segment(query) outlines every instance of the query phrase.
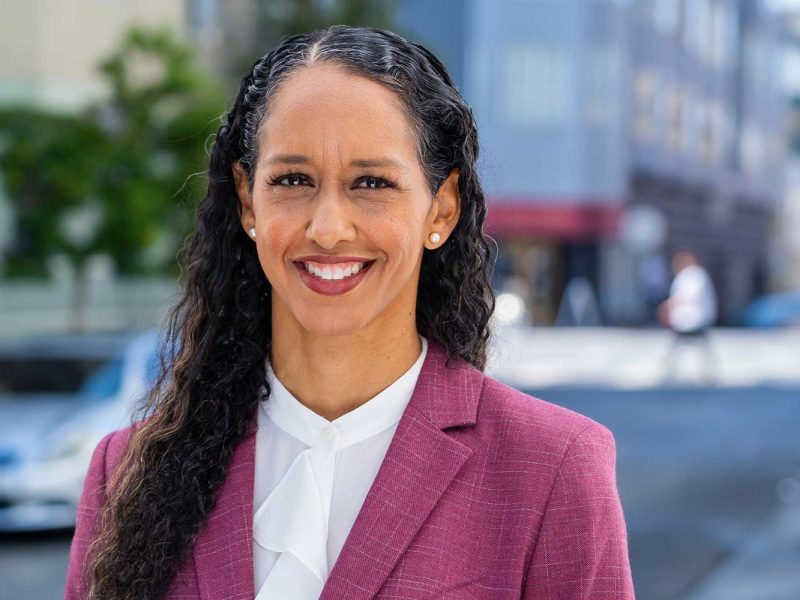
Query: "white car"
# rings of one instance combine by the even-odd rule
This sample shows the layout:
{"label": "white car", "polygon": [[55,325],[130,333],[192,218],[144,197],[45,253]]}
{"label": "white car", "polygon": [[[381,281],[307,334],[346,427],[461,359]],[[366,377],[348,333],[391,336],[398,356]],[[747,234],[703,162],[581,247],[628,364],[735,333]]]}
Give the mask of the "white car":
{"label": "white car", "polygon": [[156,378],[158,364],[158,335],[154,330],[135,334],[50,336],[17,341],[0,346],[0,532],[27,531],[67,528],[74,527],[77,505],[93,449],[105,434],[130,424],[130,409],[134,402],[141,400]]}

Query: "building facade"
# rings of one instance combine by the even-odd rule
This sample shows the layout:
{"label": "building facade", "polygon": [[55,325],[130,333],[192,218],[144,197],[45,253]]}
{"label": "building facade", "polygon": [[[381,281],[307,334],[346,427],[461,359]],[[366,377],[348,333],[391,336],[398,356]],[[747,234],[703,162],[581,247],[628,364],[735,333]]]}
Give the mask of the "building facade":
{"label": "building facade", "polygon": [[496,269],[498,286],[507,277],[527,283],[527,298],[535,324],[582,322],[570,308],[578,290],[584,302],[596,302],[605,323],[634,324],[654,321],[653,308],[669,283],[668,261],[673,252],[685,246],[694,249],[711,272],[720,299],[720,323],[734,324],[742,308],[765,287],[770,222],[781,193],[781,171],[784,152],[785,102],[778,82],[782,22],[757,0],[603,0],[565,2],[560,0],[481,0],[432,2],[405,0],[398,25],[440,54],[452,69],[463,94],[475,112],[481,137],[481,172],[490,207],[486,228],[502,249]]}
{"label": "building facade", "polygon": [[169,29],[180,36],[187,35],[188,0],[71,0],[67,2],[0,0],[0,104],[32,104],[56,110],[79,110],[91,102],[106,97],[109,91],[98,73],[97,64],[116,49],[130,26],[137,24]]}

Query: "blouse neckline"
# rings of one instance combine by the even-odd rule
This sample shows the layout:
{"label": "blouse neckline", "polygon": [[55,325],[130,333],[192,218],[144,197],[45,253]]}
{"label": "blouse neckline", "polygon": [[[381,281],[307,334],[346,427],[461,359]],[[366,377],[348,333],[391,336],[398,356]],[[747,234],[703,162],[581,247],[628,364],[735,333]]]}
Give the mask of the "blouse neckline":
{"label": "blouse neckline", "polygon": [[266,377],[271,391],[270,396],[261,402],[261,408],[270,419],[282,430],[309,446],[314,446],[323,443],[341,448],[357,443],[375,435],[399,422],[415,388],[428,348],[428,339],[420,335],[422,348],[419,356],[410,368],[385,389],[363,404],[331,421],[313,411],[294,397],[273,372],[268,361],[266,367]]}

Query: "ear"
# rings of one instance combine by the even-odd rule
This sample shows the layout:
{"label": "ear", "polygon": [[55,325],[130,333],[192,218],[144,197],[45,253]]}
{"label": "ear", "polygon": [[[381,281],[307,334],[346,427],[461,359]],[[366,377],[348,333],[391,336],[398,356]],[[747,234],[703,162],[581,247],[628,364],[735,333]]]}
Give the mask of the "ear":
{"label": "ear", "polygon": [[241,210],[240,210],[242,226],[246,232],[251,228],[255,226],[255,216],[253,211],[249,180],[246,172],[239,161],[235,161],[232,166],[236,192],[240,202]]}
{"label": "ear", "polygon": [[[458,187],[459,169],[453,168],[445,179],[434,197],[431,209],[427,219],[424,244],[429,249],[434,249],[443,245],[457,224],[461,210],[461,205]],[[434,232],[439,233],[439,241],[435,243],[431,242],[429,235]]]}

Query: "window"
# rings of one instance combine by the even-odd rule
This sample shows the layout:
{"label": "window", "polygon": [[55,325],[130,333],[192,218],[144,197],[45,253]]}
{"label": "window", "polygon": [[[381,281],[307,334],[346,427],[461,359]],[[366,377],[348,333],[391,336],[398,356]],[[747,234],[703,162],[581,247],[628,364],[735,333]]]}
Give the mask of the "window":
{"label": "window", "polygon": [[778,63],[769,59],[772,52],[771,46],[765,38],[754,30],[744,33],[742,45],[744,55],[743,60],[743,74],[745,87],[758,93],[765,93],[773,84],[772,73]]}
{"label": "window", "polygon": [[729,104],[721,106],[720,156],[724,164],[729,167],[733,167],[735,163],[735,147],[738,129],[738,124],[735,109]]}
{"label": "window", "polygon": [[607,125],[611,123],[614,117],[614,110],[618,102],[618,91],[620,87],[621,56],[617,47],[606,43],[592,45],[588,59],[588,82],[587,86],[586,109],[588,121],[595,125]]}
{"label": "window", "polygon": [[757,173],[761,169],[764,156],[764,136],[757,126],[753,122],[748,122],[743,125],[741,132],[741,137],[739,149],[739,160],[743,170],[749,173]]}
{"label": "window", "polygon": [[730,38],[731,18],[732,12],[725,2],[717,1],[712,6],[710,16],[711,21],[710,30],[710,62],[717,66],[724,66],[732,61],[730,42]]}
{"label": "window", "polygon": [[685,92],[683,97],[681,135],[681,150],[688,157],[693,158],[702,154],[702,132],[704,124],[704,103],[699,99]]}
{"label": "window", "polygon": [[655,27],[667,35],[673,35],[678,31],[680,22],[680,2],[677,0],[651,0],[652,4],[652,20]]}
{"label": "window", "polygon": [[565,122],[569,117],[571,100],[575,97],[571,67],[571,57],[566,49],[558,46],[538,45],[523,43],[507,45],[502,104],[503,113],[507,121],[516,125],[552,125]]}
{"label": "window", "polygon": [[118,390],[121,380],[122,362],[116,358],[109,359],[50,356],[24,356],[16,357],[11,356],[0,358],[0,391],[5,394],[69,394],[83,396],[113,395]]}
{"label": "window", "polygon": [[684,12],[683,43],[686,48],[704,60],[708,59],[710,55],[710,49],[709,45],[710,35],[710,8],[708,0],[684,0]]}
{"label": "window", "polygon": [[701,145],[701,157],[707,162],[714,164],[719,162],[723,154],[723,147],[725,135],[725,116],[723,107],[721,103],[716,101],[704,102],[704,114]]}
{"label": "window", "polygon": [[685,100],[686,92],[682,87],[676,84],[671,84],[667,90],[665,102],[666,102],[667,121],[666,142],[669,149],[674,152],[678,152],[683,145]]}
{"label": "window", "polygon": [[656,78],[654,72],[649,69],[643,68],[638,70],[634,76],[634,108],[633,131],[635,138],[641,141],[649,141],[656,135],[656,109],[655,104],[657,96],[656,89]]}

